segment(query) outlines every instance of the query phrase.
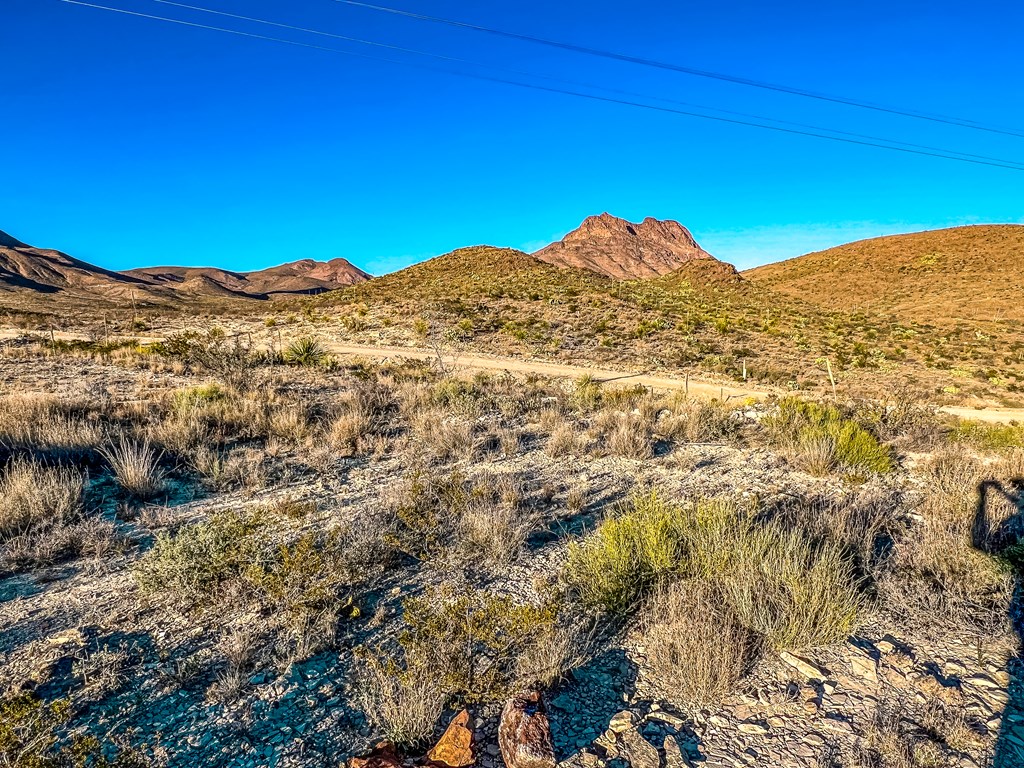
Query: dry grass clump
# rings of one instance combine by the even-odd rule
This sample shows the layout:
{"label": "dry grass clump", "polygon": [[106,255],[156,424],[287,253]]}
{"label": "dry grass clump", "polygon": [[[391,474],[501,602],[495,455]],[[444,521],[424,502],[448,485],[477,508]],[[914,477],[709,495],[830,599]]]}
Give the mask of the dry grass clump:
{"label": "dry grass clump", "polygon": [[524,502],[524,486],[519,478],[507,475],[485,476],[469,481],[457,473],[445,475],[421,470],[414,473],[391,491],[384,503],[394,522],[394,538],[401,550],[418,559],[450,559],[492,566],[500,566],[513,562],[521,553],[529,537],[540,521],[539,515]]}
{"label": "dry grass clump", "polygon": [[357,700],[371,724],[398,747],[407,750],[422,747],[433,734],[435,727],[445,708],[448,698],[432,671],[414,663],[406,669],[399,669],[392,663],[369,659],[364,664],[358,676]]}
{"label": "dry grass clump", "polygon": [[643,640],[653,682],[658,691],[670,701],[687,706],[697,707],[717,705],[732,690],[747,671],[756,651],[756,637],[739,622],[717,592],[705,582],[685,581],[659,588],[649,602],[643,632]]}
{"label": "dry grass clump", "polygon": [[638,414],[607,409],[597,412],[593,418],[590,432],[596,442],[598,452],[609,455],[638,460],[650,458],[654,451],[654,442],[651,421]]}
{"label": "dry grass clump", "polygon": [[1017,513],[1016,506],[1002,494],[1009,479],[1019,477],[1020,463],[1013,456],[987,465],[962,449],[952,448],[936,454],[920,469],[925,486],[923,499],[917,511],[921,519],[896,540],[894,557],[882,580],[882,587],[893,610],[911,613],[914,619],[926,625],[942,622],[986,628],[1005,621],[1012,593],[1013,568],[1006,560],[994,555],[1018,537],[1004,527]]}
{"label": "dry grass clump", "polygon": [[84,489],[84,478],[78,470],[70,467],[48,467],[37,461],[17,458],[11,461],[0,475],[0,542],[35,530],[63,525],[80,516]]}
{"label": "dry grass clump", "polygon": [[704,443],[725,440],[735,435],[739,427],[734,410],[718,400],[709,401],[690,397],[678,393],[658,403],[660,407],[657,416],[657,430],[665,439],[680,443]]}
{"label": "dry grass clump", "polygon": [[757,520],[756,511],[728,500],[703,500],[687,505],[671,505],[655,493],[637,495],[616,515],[604,521],[592,535],[570,546],[564,573],[567,582],[586,604],[619,616],[630,611],[657,583],[682,577],[708,583],[718,591],[740,623],[775,648],[797,648],[826,644],[848,635],[856,625],[864,605],[854,567],[841,546],[832,542],[811,543],[804,533]]}
{"label": "dry grass clump", "polygon": [[83,457],[96,449],[102,441],[102,430],[98,421],[80,413],[80,408],[51,396],[23,395],[0,397],[0,448],[65,460]]}
{"label": "dry grass clump", "polygon": [[431,409],[414,415],[411,422],[411,434],[413,449],[417,455],[436,463],[445,463],[465,458],[471,453],[475,439],[473,424],[465,420],[456,418],[445,412]]}
{"label": "dry grass clump", "polygon": [[152,499],[165,489],[165,474],[160,464],[160,455],[151,445],[148,439],[136,442],[122,433],[116,442],[103,447],[100,452],[109,463],[120,486],[131,495],[141,500]]}

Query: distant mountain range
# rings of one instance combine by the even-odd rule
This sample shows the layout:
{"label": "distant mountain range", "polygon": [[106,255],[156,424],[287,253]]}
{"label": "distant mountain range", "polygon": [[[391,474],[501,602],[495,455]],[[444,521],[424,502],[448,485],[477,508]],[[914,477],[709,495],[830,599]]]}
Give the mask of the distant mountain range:
{"label": "distant mountain range", "polygon": [[39,294],[62,294],[79,298],[127,299],[133,295],[140,299],[169,301],[220,297],[262,300],[287,296],[315,294],[333,290],[369,279],[369,275],[342,258],[324,262],[305,259],[267,269],[248,272],[234,272],[216,268],[190,267],[155,267],[116,272],[76,259],[60,251],[29,246],[4,232],[0,232],[0,297],[5,292],[35,292]]}
{"label": "distant mountain range", "polygon": [[425,295],[477,277],[515,273],[521,282],[552,268],[604,281],[657,281],[663,287],[676,283],[739,284],[763,288],[783,300],[795,300],[827,310],[883,313],[916,321],[943,324],[951,319],[1024,320],[1021,298],[1024,293],[1024,225],[971,226],[865,240],[740,273],[704,250],[681,223],[648,218],[636,224],[606,213],[588,218],[561,240],[532,253],[480,246],[455,251],[378,279],[341,258],[323,262],[305,259],[258,271],[238,272],[211,267],[152,267],[115,272],[85,262],[58,251],[32,247],[0,231],[0,302],[5,293],[31,297],[50,295],[121,302],[129,297],[162,304],[220,299],[263,300],[339,290],[370,281]]}

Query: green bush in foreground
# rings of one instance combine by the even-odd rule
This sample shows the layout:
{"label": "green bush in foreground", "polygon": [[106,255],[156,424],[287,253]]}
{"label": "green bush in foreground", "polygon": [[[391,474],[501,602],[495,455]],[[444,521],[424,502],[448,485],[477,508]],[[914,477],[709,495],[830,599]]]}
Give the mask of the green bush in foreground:
{"label": "green bush in foreground", "polygon": [[884,474],[896,469],[891,451],[879,441],[876,436],[852,419],[845,417],[837,407],[804,401],[791,397],[780,401],[777,413],[764,420],[764,425],[772,436],[809,471],[815,474],[826,474],[839,468],[855,473]]}
{"label": "green bush in foreground", "polygon": [[635,496],[620,514],[605,521],[591,536],[571,545],[563,576],[585,604],[614,615],[626,614],[659,582],[688,578],[709,584],[743,625],[777,648],[798,648],[825,644],[844,637],[855,627],[864,602],[850,561],[837,543],[813,544],[799,531],[786,530],[774,524],[757,521],[754,511],[727,500],[703,500],[687,505],[669,504],[656,493]]}

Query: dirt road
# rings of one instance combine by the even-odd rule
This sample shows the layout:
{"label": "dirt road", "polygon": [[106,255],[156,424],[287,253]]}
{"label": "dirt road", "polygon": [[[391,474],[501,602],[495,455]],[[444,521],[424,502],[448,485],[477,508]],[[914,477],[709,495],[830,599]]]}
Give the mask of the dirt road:
{"label": "dirt road", "polygon": [[[645,372],[635,372],[485,355],[477,353],[467,353],[454,358],[445,358],[445,364],[464,372],[488,371],[495,372],[532,373],[559,378],[577,378],[588,375],[600,382],[619,384],[626,386],[637,384],[659,391],[685,391],[697,397],[731,400],[740,399],[765,399],[771,392],[753,388],[719,384],[685,377],[658,375]],[[363,357],[376,360],[406,358],[432,361],[437,356],[432,350],[421,348],[356,345],[325,342],[324,347],[333,354],[350,357]],[[942,406],[939,411],[964,419],[993,423],[1024,422],[1024,409],[1018,408]],[[17,338],[26,335],[35,335],[41,340],[49,339],[49,334],[29,334],[19,329],[0,329],[0,340]],[[61,340],[83,340],[87,336],[58,331],[54,336]],[[140,343],[153,343],[161,338],[136,338]]]}

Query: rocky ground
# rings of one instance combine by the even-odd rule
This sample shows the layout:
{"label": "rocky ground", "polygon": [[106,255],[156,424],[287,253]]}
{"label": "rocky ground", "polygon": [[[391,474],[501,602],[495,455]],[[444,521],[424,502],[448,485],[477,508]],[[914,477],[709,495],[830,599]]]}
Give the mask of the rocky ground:
{"label": "rocky ground", "polygon": [[[333,529],[389,506],[396,486],[407,480],[417,445],[393,442],[351,455],[320,456],[313,436],[267,450],[277,468],[258,486],[212,491],[190,481],[187,472],[173,474],[174,488],[153,503],[127,506],[110,498],[101,509],[116,531],[100,553],[10,571],[0,581],[0,693],[30,692],[41,701],[71,700],[74,716],[54,730],[60,740],[87,731],[110,745],[137,747],[153,764],[239,766],[334,766],[368,751],[384,736],[367,716],[355,674],[360,647],[400,632],[404,600],[444,581],[486,588],[524,603],[537,602],[540,585],[558,582],[569,544],[592,529],[634,491],[651,487],[678,499],[739,496],[769,508],[796,499],[827,499],[834,504],[875,494],[904,499],[892,514],[914,521],[914,499],[927,490],[914,468],[928,457],[899,448],[900,469],[889,477],[851,480],[840,475],[812,476],[763,441],[742,439],[660,442],[644,459],[610,455],[552,455],[535,413],[516,423],[518,450],[442,461],[443,469],[474,478],[514,478],[530,508],[542,511],[546,529],[507,565],[481,570],[444,561],[384,569],[357,597],[358,614],[340,620],[336,640],[306,656],[297,652],[285,660],[273,649],[256,651],[235,666],[245,672],[228,695],[221,695],[233,637],[255,647],[263,618],[243,600],[184,606],[141,592],[134,573],[157,535],[208,518],[219,510],[251,508],[283,503],[307,505],[292,534]],[[849,638],[810,650],[765,652],[724,701],[711,707],[687,706],[666,699],[652,683],[643,628],[634,621],[595,637],[586,657],[544,692],[559,764],[679,768],[683,766],[869,767],[1024,765],[1024,701],[1016,671],[1016,637],[997,616],[986,628],[917,625],[878,596]],[[208,378],[179,366],[141,365],[137,361],[19,355],[2,359],[5,393],[46,392],[65,398],[141,403]],[[468,704],[478,765],[492,768],[504,765],[496,737],[503,699]],[[351,382],[344,370],[290,385],[301,390],[342,390]],[[748,405],[732,416],[752,431],[770,406]],[[113,482],[95,468],[92,483]],[[437,729],[455,713],[449,708]]]}

